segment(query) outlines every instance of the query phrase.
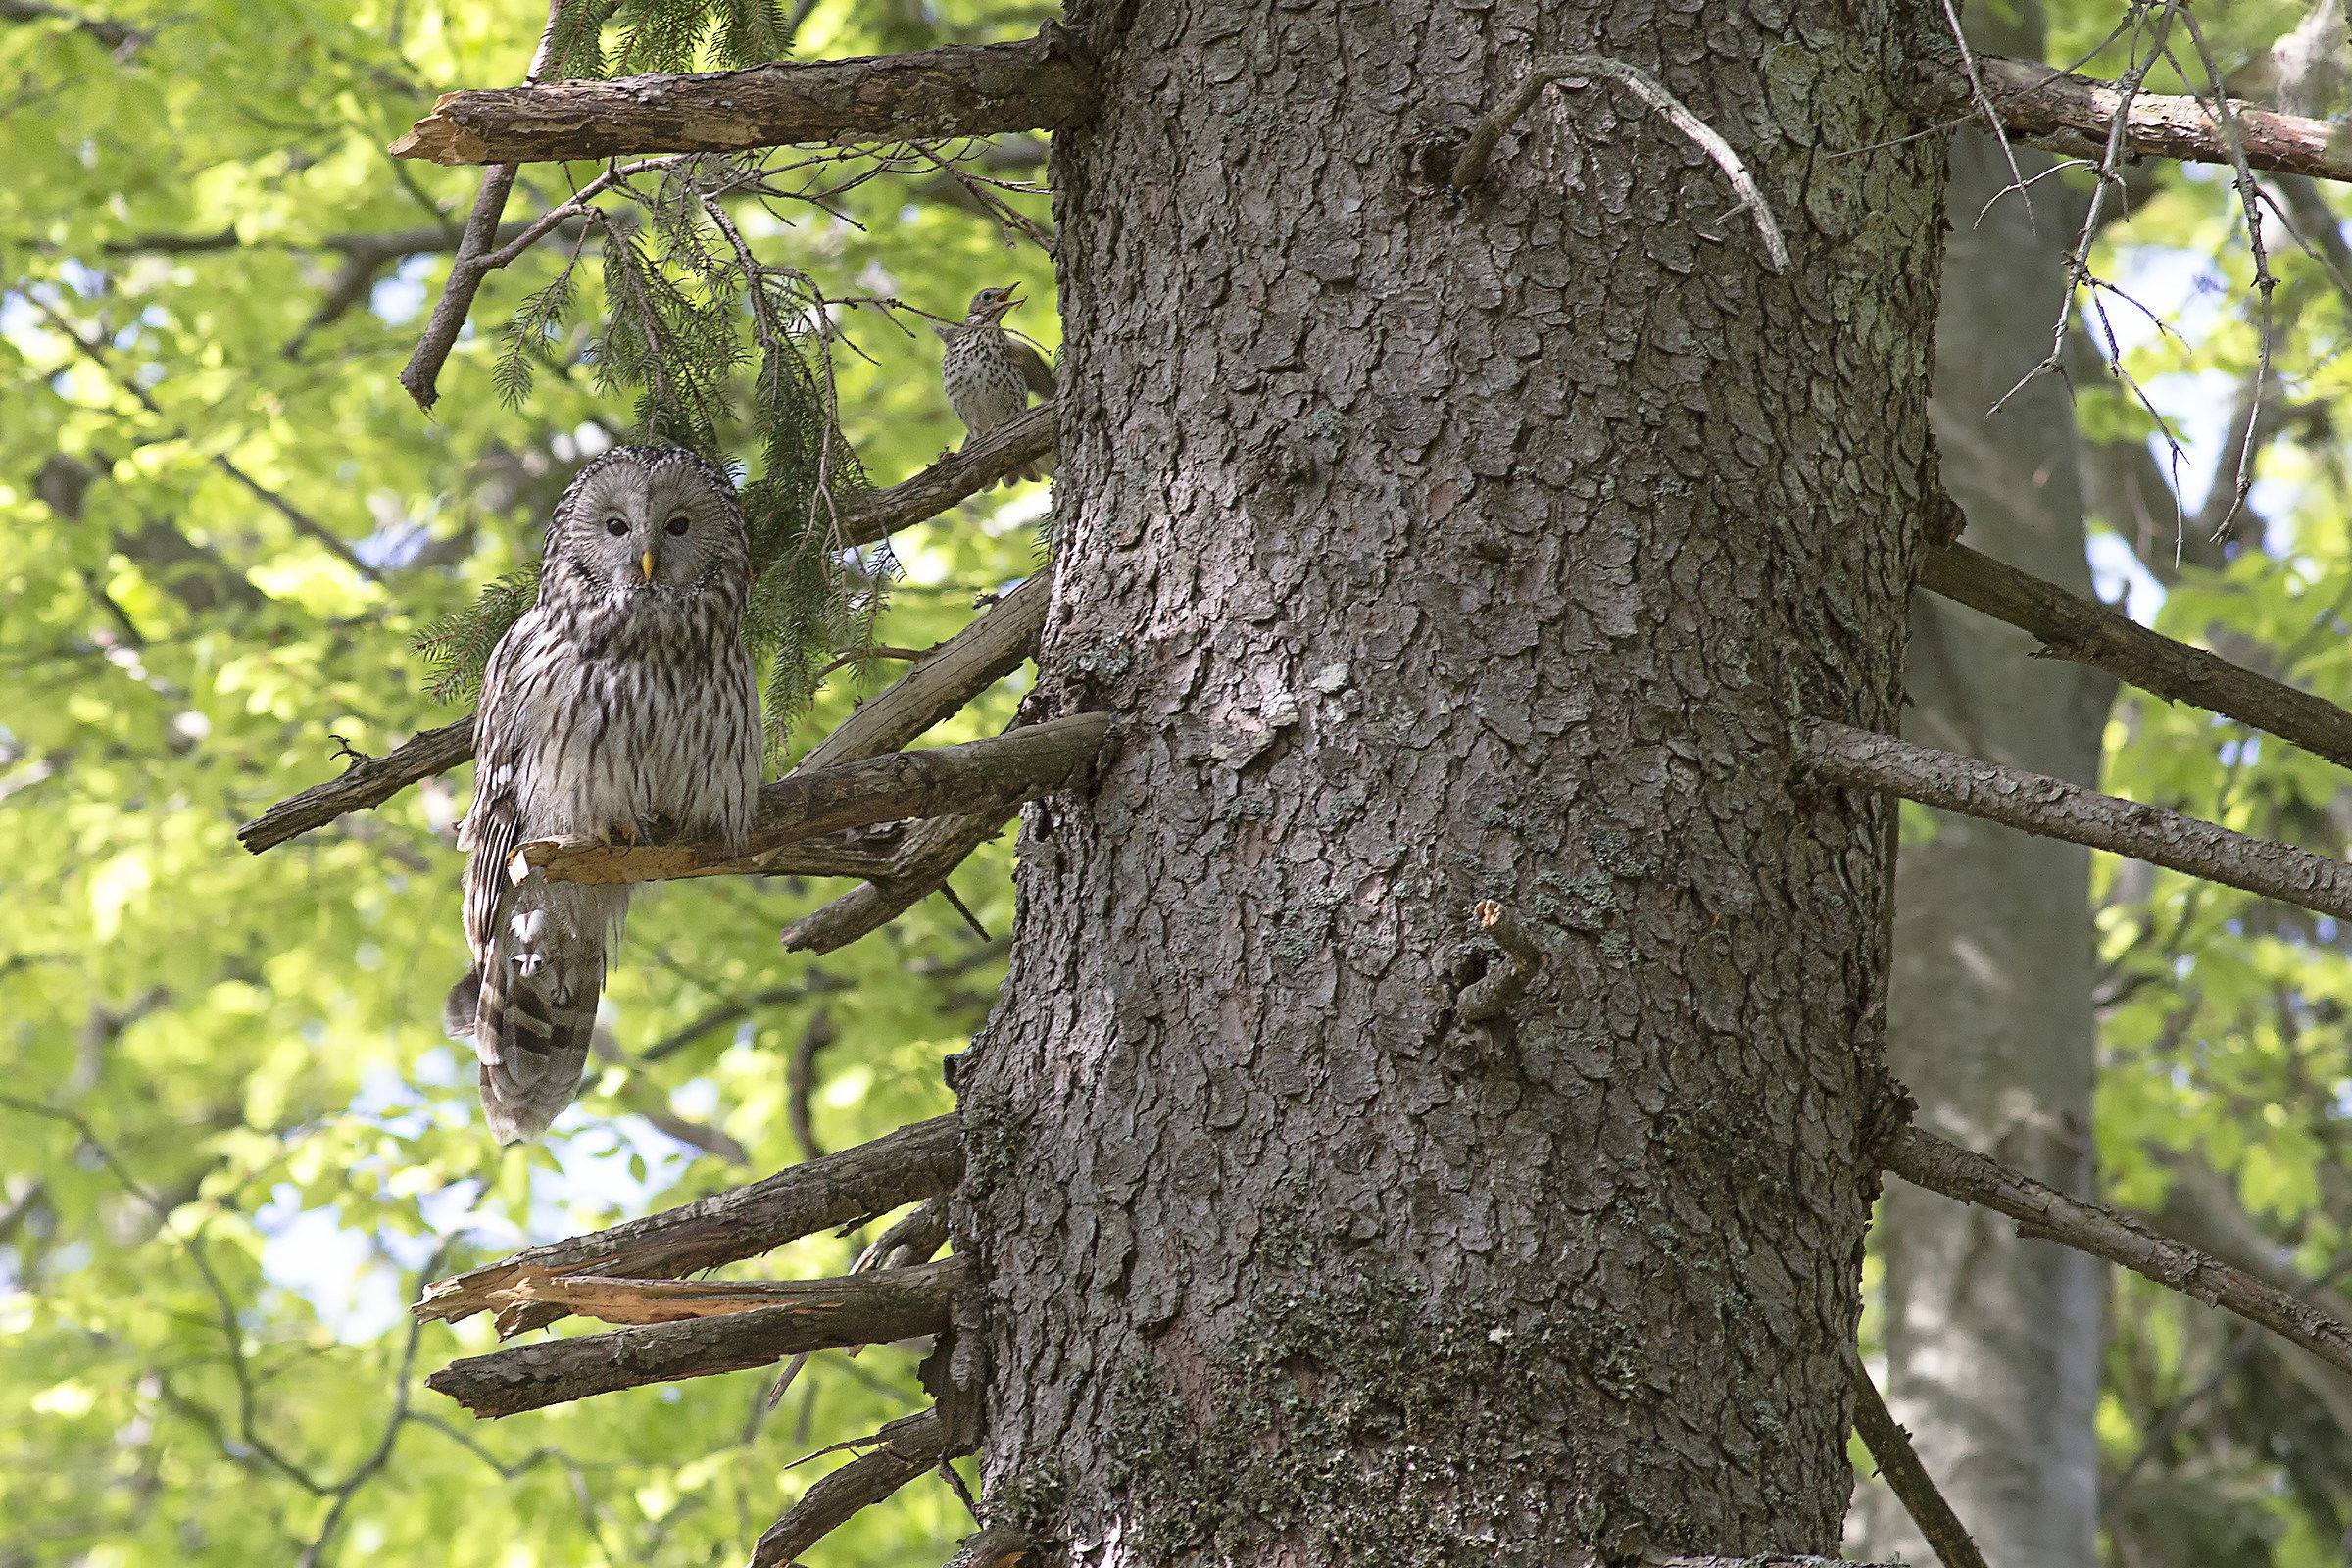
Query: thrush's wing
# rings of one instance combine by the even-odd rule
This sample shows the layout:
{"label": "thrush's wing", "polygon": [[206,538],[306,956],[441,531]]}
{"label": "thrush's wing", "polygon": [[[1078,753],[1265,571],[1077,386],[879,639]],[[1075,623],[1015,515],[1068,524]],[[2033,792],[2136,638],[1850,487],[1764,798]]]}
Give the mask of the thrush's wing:
{"label": "thrush's wing", "polygon": [[1056,381],[1054,368],[1037,348],[1025,342],[1014,340],[1011,345],[1015,361],[1019,365],[1024,382],[1028,390],[1046,399],[1054,398],[1056,391]]}

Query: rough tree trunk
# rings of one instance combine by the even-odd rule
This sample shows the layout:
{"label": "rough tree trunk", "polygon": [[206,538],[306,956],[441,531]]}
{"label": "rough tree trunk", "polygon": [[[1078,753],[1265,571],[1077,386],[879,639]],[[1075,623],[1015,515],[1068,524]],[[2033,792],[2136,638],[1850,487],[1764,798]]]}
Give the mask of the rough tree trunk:
{"label": "rough tree trunk", "polygon": [[[1787,725],[1800,712],[1889,727],[1934,467],[1925,413],[1943,156],[1890,95],[1929,13],[1891,0],[1822,9],[1388,2],[1312,10],[1207,0],[1138,9],[1102,49],[1103,113],[1054,145],[1069,387],[1059,407],[1061,568],[1042,661],[1046,701],[1112,711],[1120,750],[1092,795],[1031,808],[1024,829],[1018,945],[1004,1004],[958,1072],[971,1147],[958,1242],[992,1282],[985,1470],[994,1506],[1100,1565],[1172,1561],[1199,1547],[1242,1563],[1577,1563],[1640,1548],[1832,1550],[1848,1498],[1845,1379],[1881,1078],[1887,808],[1791,774]],[[1593,48],[1650,70],[1745,155],[1788,230],[1796,265],[1776,278],[1718,172],[1655,117],[1604,85],[1545,95],[1467,200],[1443,190],[1448,149],[1541,51]],[[1508,967],[1471,920],[1482,897],[1513,909],[1548,956],[1522,999],[1483,1023],[1470,984]]]}
{"label": "rough tree trunk", "polygon": [[[2096,1258],[2050,1243],[2024,1240],[2001,1217],[1897,1182],[1881,1206],[1889,1404],[1990,1563],[2085,1568],[2096,1560],[2098,1456],[2093,1423],[2099,1391],[2105,1272]],[[2095,1070],[2087,851],[1973,819],[1938,814],[1935,839],[1905,847],[1899,864],[1889,1053],[1896,1074],[1920,1101],[1920,1124],[2074,1194],[2091,1196],[2090,1098]],[[1996,142],[1973,133],[1955,139],[1935,413],[1946,482],[1969,515],[1968,545],[2079,592],[2089,592],[2072,409],[2063,385],[2048,377],[1988,420],[1984,412],[2046,353],[2064,286],[2063,256],[2082,226],[2083,199],[2053,177],[2034,186],[2034,223],[2013,193],[1977,222],[1976,216],[2013,177]],[[1923,743],[2095,787],[2113,679],[2080,664],[2034,660],[2034,639],[1952,603],[1922,593],[1915,601],[1904,734]],[[1891,1496],[1874,1486],[1860,1500],[1856,1548],[1874,1557],[1935,1560]],[[2017,150],[2028,177],[2051,167],[2046,154]]]}

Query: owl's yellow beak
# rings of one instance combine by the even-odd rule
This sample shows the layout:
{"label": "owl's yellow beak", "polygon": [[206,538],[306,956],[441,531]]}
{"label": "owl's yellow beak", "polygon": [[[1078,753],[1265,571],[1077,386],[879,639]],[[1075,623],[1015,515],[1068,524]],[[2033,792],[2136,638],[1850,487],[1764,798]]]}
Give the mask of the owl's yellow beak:
{"label": "owl's yellow beak", "polygon": [[656,570],[656,553],[649,549],[642,556],[641,564],[643,581],[650,583],[654,579]]}

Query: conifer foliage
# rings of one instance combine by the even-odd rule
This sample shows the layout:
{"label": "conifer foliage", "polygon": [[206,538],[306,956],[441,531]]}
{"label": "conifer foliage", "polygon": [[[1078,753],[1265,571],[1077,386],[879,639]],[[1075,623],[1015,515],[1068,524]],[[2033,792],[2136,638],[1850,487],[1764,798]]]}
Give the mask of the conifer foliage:
{"label": "conifer foliage", "polygon": [[[840,502],[870,485],[836,422],[830,380],[829,307],[822,289],[803,270],[762,261],[727,212],[727,198],[826,204],[850,156],[790,159],[797,183],[777,184],[785,152],[770,149],[739,155],[662,157],[612,174],[610,197],[588,206],[578,241],[557,276],[526,298],[503,329],[493,379],[501,399],[517,408],[530,397],[539,369],[559,366],[571,318],[582,303],[578,275],[593,247],[601,272],[604,317],[581,357],[601,392],[634,398],[633,441],[688,447],[728,467],[739,444],[759,449],[760,471],[743,487],[755,580],[745,630],[756,661],[763,666],[771,742],[779,746],[833,649],[868,644],[890,570],[887,550],[868,563],[836,543],[831,520]],[[755,65],[784,53],[790,27],[766,0],[570,0],[551,23],[550,74],[571,77]],[[536,600],[536,569],[493,582],[476,604],[431,627],[417,643],[434,664],[433,695],[450,702],[473,695],[496,641]]]}

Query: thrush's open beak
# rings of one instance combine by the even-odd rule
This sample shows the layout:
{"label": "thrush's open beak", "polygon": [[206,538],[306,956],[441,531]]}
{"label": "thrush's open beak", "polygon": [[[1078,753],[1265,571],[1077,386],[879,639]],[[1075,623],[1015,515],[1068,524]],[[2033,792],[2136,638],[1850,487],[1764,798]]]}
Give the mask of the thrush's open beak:
{"label": "thrush's open beak", "polygon": [[1007,313],[1022,302],[1017,296],[1017,289],[1021,286],[1017,283],[1001,291],[1001,296],[995,307],[996,314],[1001,316]]}
{"label": "thrush's open beak", "polygon": [[650,549],[644,552],[641,562],[642,580],[648,583],[654,580],[656,569],[656,553]]}

